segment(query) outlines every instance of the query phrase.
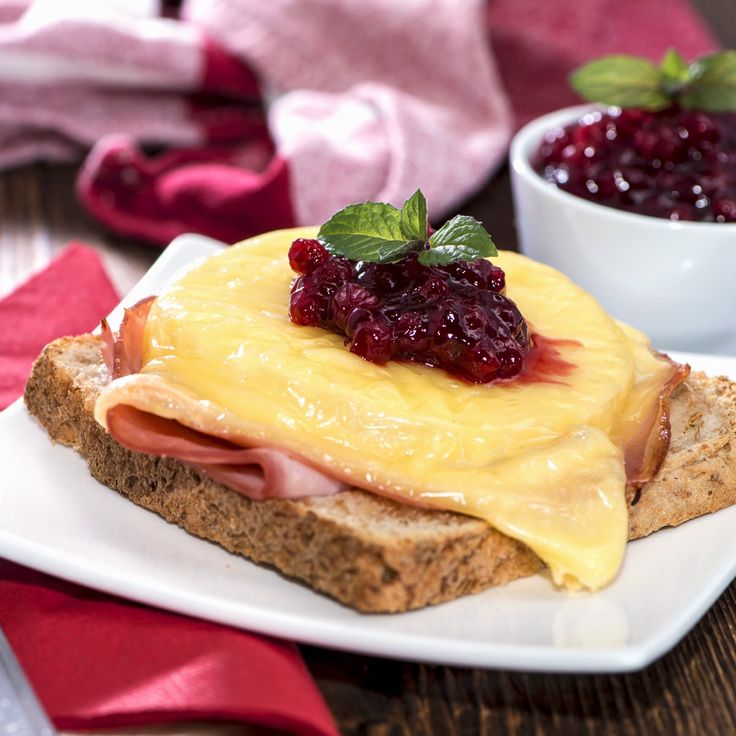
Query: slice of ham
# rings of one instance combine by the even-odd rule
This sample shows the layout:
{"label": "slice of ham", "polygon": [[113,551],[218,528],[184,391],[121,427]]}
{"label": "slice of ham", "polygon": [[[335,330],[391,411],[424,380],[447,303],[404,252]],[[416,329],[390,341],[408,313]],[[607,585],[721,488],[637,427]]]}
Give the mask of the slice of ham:
{"label": "slice of ham", "polygon": [[253,499],[284,498],[331,495],[347,488],[345,484],[326,475],[282,451],[270,448],[245,448],[187,427],[174,420],[160,417],[127,405],[120,404],[107,411],[107,425],[111,435],[120,444],[129,449],[159,456],[169,456],[189,464],[224,485]]}
{"label": "slice of ham", "polygon": [[142,366],[142,349],[145,325],[155,297],[151,296],[141,300],[131,307],[125,309],[119,332],[117,337],[105,319],[101,320],[102,352],[103,359],[113,379],[139,372]]}
{"label": "slice of ham", "polygon": [[628,489],[639,490],[655,476],[669,449],[671,436],[670,413],[670,402],[673,391],[686,379],[690,372],[690,365],[676,363],[664,354],[658,354],[670,363],[670,372],[646,419],[638,427],[636,433],[626,438],[623,448]]}

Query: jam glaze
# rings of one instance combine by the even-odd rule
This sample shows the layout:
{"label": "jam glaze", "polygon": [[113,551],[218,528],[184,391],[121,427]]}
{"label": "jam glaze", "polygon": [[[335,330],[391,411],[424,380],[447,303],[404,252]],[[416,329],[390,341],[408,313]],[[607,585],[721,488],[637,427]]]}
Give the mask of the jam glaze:
{"label": "jam glaze", "polygon": [[532,347],[524,358],[524,366],[519,374],[505,383],[514,384],[549,383],[563,385],[568,385],[564,379],[572,374],[576,368],[576,364],[562,357],[560,349],[565,348],[583,348],[582,342],[572,339],[550,338],[533,331],[531,332]]}

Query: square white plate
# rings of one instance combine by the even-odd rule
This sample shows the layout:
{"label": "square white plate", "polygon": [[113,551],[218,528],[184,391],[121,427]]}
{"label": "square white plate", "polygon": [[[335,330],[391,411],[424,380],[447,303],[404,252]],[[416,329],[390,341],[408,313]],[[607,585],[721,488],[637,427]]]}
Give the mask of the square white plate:
{"label": "square white plate", "polygon": [[[668,651],[699,619],[736,575],[736,506],[630,544],[623,568],[615,583],[598,594],[570,594],[556,590],[545,576],[539,575],[446,604],[400,615],[361,615],[305,587],[193,537],[130,502],[92,479],[83,460],[71,449],[53,445],[19,401],[0,415],[0,555],[53,575],[153,605],[242,628],[329,647],[405,659],[465,666],[563,672],[613,672],[639,669]],[[222,247],[215,242],[198,236],[182,236],[171,245],[123,303],[127,305],[156,292],[181,267]],[[736,377],[736,358],[680,354],[695,368]]]}

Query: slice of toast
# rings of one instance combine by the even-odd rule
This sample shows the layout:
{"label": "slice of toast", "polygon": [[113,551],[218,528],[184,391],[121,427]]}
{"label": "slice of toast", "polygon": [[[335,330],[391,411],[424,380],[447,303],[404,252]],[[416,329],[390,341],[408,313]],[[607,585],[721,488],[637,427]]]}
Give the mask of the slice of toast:
{"label": "slice of toast", "polygon": [[[445,601],[532,574],[544,566],[529,548],[489,527],[484,521],[456,513],[416,509],[358,490],[314,499],[253,501],[205,477],[177,460],[132,452],[120,446],[93,419],[93,405],[100,390],[109,380],[96,336],[86,335],[53,341],[36,361],[25,391],[25,403],[54,440],[74,448],[86,458],[94,478],[192,534],[217,543],[231,552],[267,564],[363,612],[399,612]],[[736,424],[736,385],[725,377],[713,378],[695,373],[674,393],[671,410],[672,440],[669,453],[657,476],[639,492],[629,496],[631,540],[736,503],[736,447],[732,446]]]}

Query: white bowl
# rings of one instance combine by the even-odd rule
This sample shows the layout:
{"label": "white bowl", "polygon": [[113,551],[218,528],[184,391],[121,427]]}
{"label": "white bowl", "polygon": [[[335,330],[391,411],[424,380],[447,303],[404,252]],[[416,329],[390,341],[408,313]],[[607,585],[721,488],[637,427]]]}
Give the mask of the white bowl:
{"label": "white bowl", "polygon": [[546,132],[568,124],[594,108],[586,105],[563,109],[534,120],[517,133],[511,144],[511,175],[521,250],[530,257],[556,267],[596,297],[612,315],[643,330],[657,347],[686,350],[717,351],[734,340],[736,329],[736,224],[679,222],[631,213],[596,204],[561,190],[546,181],[532,169],[530,162]]}

